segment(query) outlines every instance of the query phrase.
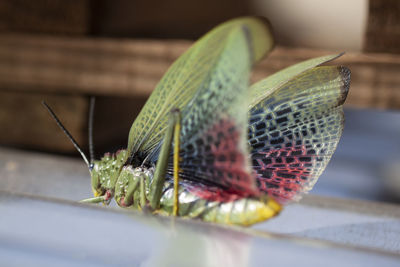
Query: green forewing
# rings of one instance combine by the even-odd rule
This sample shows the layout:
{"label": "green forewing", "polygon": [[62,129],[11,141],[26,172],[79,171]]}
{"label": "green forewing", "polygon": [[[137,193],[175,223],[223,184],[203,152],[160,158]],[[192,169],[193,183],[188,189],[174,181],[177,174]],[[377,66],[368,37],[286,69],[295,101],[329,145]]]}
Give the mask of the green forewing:
{"label": "green forewing", "polygon": [[[203,190],[207,192],[213,191],[210,186],[217,188],[222,188],[241,196],[254,194],[256,190],[255,180],[251,173],[246,142],[247,130],[247,110],[248,104],[247,99],[248,87],[251,65],[253,61],[249,52],[249,46],[252,41],[248,39],[246,30],[239,28],[231,30],[225,42],[226,46],[219,56],[219,60],[213,68],[212,72],[206,77],[191,103],[182,109],[182,122],[180,158],[180,177],[188,181],[196,181],[197,193],[201,195],[201,186],[209,185]],[[168,169],[172,172],[172,163]]]}
{"label": "green forewing", "polygon": [[[204,87],[210,86],[210,80],[212,76],[219,72],[221,66],[227,71],[236,67],[234,64],[242,64],[234,60],[235,55],[240,58],[246,55],[250,60],[250,65],[262,58],[268,51],[272,49],[273,43],[269,27],[262,19],[248,17],[237,19],[226,22],[207,34],[197,42],[172,65],[161,80],[141,111],[131,128],[129,135],[128,146],[128,152],[133,153],[140,151],[147,154],[151,151],[159,144],[163,137],[168,120],[169,112],[172,108],[177,108],[183,110],[188,106],[193,105],[193,101],[199,95],[199,91],[203,90],[202,98],[213,97],[213,93],[218,87],[213,87],[208,90]],[[247,44],[246,48],[231,53],[232,60],[223,56],[226,50],[234,46],[232,35],[234,32],[235,38],[241,39]]]}

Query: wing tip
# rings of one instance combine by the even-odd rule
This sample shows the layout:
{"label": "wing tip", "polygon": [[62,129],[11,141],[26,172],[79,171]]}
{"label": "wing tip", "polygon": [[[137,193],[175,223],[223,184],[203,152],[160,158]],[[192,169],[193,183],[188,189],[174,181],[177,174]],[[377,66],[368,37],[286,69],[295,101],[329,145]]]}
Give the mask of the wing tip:
{"label": "wing tip", "polygon": [[271,23],[267,18],[260,16],[256,16],[256,20],[257,18],[264,26],[266,31],[266,35],[270,38],[270,43],[267,43],[268,46],[265,52],[262,56],[261,59],[264,57],[271,51],[275,48],[276,44],[274,37],[274,31]]}
{"label": "wing tip", "polygon": [[255,57],[254,61],[257,62],[264,58],[268,53],[274,49],[275,45],[275,41],[273,37],[274,36],[272,26],[270,21],[266,18],[262,16],[250,16],[248,17],[244,17],[250,19],[259,23],[259,27],[254,27],[253,35],[253,39],[258,41],[253,43],[253,48],[255,52]]}
{"label": "wing tip", "polygon": [[338,70],[341,78],[343,82],[343,84],[341,87],[341,92],[340,96],[339,105],[343,105],[347,97],[349,91],[351,80],[351,73],[350,69],[344,66],[338,66]]}

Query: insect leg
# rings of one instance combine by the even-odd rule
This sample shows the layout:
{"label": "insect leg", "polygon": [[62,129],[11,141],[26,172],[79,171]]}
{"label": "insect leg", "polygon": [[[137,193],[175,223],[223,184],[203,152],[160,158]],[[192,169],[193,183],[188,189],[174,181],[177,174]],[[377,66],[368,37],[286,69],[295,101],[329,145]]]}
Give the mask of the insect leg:
{"label": "insect leg", "polygon": [[133,196],[135,191],[136,191],[139,184],[139,181],[135,179],[136,180],[131,180],[131,181],[128,185],[124,199],[125,203],[126,206],[130,206],[132,204],[133,200]]}
{"label": "insect leg", "polygon": [[146,206],[146,194],[145,179],[144,175],[141,175],[140,178],[140,193],[139,204],[141,208],[142,206],[142,208]]}
{"label": "insect leg", "polygon": [[176,109],[171,110],[171,114],[168,125],[160,152],[153,178],[152,182],[150,186],[149,195],[150,205],[153,210],[158,210],[162,192],[163,186],[165,181],[165,177],[168,160],[170,154],[170,150],[172,142],[172,138],[174,134],[175,125],[180,124],[180,110]]}
{"label": "insect leg", "polygon": [[180,141],[181,119],[180,113],[178,109],[177,111],[177,115],[172,115],[177,117],[175,122],[174,129],[174,144],[173,165],[173,169],[174,185],[173,214],[175,216],[177,216],[179,211],[178,209],[179,207],[178,199],[179,187],[179,161]]}
{"label": "insect leg", "polygon": [[78,202],[83,203],[97,203],[104,202],[105,200],[105,196],[100,196],[96,197],[84,199]]}

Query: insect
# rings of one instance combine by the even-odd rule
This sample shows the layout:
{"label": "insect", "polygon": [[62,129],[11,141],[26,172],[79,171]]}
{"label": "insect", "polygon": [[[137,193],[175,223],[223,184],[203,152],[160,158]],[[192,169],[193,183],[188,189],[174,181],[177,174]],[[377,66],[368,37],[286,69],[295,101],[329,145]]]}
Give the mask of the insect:
{"label": "insect", "polygon": [[159,83],[131,127],[127,148],[112,154],[107,152],[101,160],[93,160],[93,148],[89,161],[49,107],[45,105],[86,161],[90,171],[94,197],[81,202],[108,204],[113,197],[120,206],[141,210],[145,209],[154,213],[200,219],[205,221],[230,224],[249,225],[268,219],[279,213],[282,204],[296,200],[311,189],[326,166],[340,138],[344,122],[342,107],[348,92],[350,81],[350,71],[344,66],[318,66],[341,55],[332,55],[311,59],[287,68],[249,87],[250,68],[266,55],[274,46],[269,24],[263,18],[245,17],[223,23],[204,36],[174,62]]}

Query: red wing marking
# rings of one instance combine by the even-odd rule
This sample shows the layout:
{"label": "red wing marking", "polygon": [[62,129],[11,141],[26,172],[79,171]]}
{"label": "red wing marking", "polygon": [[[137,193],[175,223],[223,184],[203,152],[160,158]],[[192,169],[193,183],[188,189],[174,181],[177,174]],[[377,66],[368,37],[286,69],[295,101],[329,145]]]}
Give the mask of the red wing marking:
{"label": "red wing marking", "polygon": [[205,186],[207,187],[201,186],[192,186],[188,188],[191,193],[203,199],[210,200],[208,201],[225,202],[231,202],[240,199],[244,197],[243,194],[237,194],[240,192],[230,192],[229,190],[225,190],[217,187]]}
{"label": "red wing marking", "polygon": [[[181,150],[180,177],[184,180],[190,181],[192,186],[191,190],[195,195],[208,200],[225,202],[234,200],[245,197],[259,195],[259,191],[256,186],[255,181],[255,177],[250,172],[250,167],[247,161],[248,157],[245,144],[243,150],[240,146],[241,130],[235,123],[234,119],[228,118],[224,118],[219,120],[194,138],[189,142],[185,143]],[[171,167],[169,167],[169,173],[171,173]]]}
{"label": "red wing marking", "polygon": [[257,174],[257,183],[260,190],[266,192],[282,204],[294,198],[303,187],[311,174],[311,170],[312,164],[315,159],[313,156],[308,154],[305,146],[297,146],[271,150],[267,152],[258,152],[253,155],[253,161],[254,169]]}

